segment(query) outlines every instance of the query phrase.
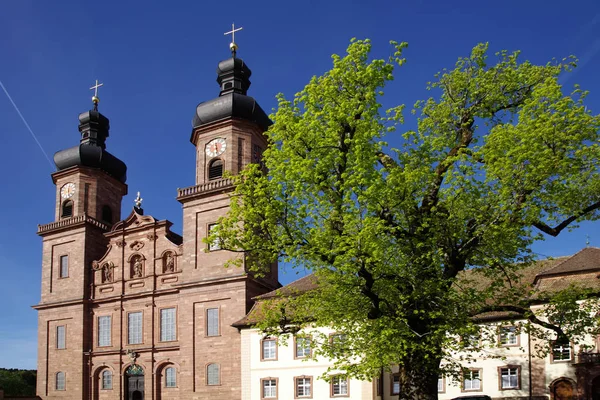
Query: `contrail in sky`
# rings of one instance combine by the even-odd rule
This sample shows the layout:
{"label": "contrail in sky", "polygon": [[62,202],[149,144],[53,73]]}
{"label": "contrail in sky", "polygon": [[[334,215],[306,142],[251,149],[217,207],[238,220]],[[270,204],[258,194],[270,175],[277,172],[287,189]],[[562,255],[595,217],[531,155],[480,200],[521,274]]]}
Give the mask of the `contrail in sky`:
{"label": "contrail in sky", "polygon": [[45,151],[42,146],[38,139],[17,106],[1,81],[0,82],[0,86],[3,90],[6,95],[23,122],[35,141],[47,160],[51,166],[52,170],[56,170],[54,165]]}

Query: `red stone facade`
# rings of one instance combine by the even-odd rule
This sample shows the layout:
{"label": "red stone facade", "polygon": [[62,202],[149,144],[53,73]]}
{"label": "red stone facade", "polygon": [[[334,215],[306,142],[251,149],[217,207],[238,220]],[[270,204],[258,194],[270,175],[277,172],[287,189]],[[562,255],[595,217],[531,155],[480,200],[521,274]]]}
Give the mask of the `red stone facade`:
{"label": "red stone facade", "polygon": [[[241,366],[240,333],[232,324],[244,317],[251,307],[253,297],[278,288],[277,265],[272,265],[270,274],[260,279],[249,276],[243,266],[224,268],[225,262],[235,256],[244,256],[217,249],[209,251],[203,241],[210,226],[228,211],[232,181],[221,177],[209,179],[207,168],[215,158],[207,155],[206,144],[214,138],[225,139],[226,149],[219,155],[225,170],[237,173],[247,164],[256,160],[256,151],[267,147],[262,130],[252,122],[230,119],[205,125],[193,131],[191,141],[196,147],[196,186],[178,190],[178,200],[183,204],[183,236],[172,233],[170,221],[154,219],[137,207],[121,221],[121,201],[128,187],[99,169],[75,166],[52,175],[57,188],[55,222],[39,226],[38,233],[43,239],[42,284],[40,303],[34,307],[38,310],[38,371],[37,394],[44,399],[241,399]],[[63,216],[65,201],[60,190],[71,182],[75,185],[70,216]],[[161,333],[161,309],[175,317],[175,328],[169,328],[169,335]],[[141,318],[140,332],[130,334],[130,319]],[[105,208],[110,207],[110,221],[106,220]],[[210,313],[212,332],[207,330]]]}

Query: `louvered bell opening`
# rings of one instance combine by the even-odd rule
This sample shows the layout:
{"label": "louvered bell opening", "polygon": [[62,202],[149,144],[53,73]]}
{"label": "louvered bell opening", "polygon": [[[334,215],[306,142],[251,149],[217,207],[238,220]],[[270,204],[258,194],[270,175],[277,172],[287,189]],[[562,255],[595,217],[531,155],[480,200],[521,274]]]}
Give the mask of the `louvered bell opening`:
{"label": "louvered bell opening", "polygon": [[222,160],[218,159],[213,161],[212,161],[209,166],[209,180],[217,179],[222,178],[223,174],[223,164]]}
{"label": "louvered bell opening", "polygon": [[62,206],[61,214],[61,218],[68,218],[72,217],[73,213],[73,202],[71,201],[65,201]]}

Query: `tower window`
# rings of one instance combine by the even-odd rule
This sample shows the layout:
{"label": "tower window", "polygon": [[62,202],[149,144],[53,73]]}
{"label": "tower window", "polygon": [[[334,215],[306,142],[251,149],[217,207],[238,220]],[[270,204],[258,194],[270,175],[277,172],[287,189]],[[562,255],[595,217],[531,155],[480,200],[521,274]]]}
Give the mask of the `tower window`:
{"label": "tower window", "polygon": [[73,213],[73,202],[72,200],[68,200],[64,202],[63,203],[61,209],[61,218],[68,218],[72,217]]}
{"label": "tower window", "polygon": [[105,204],[102,208],[102,221],[109,223],[112,223],[112,211],[110,207],[106,205]]}
{"label": "tower window", "polygon": [[222,178],[223,174],[223,163],[221,159],[217,159],[210,162],[209,167],[209,180],[217,179]]}
{"label": "tower window", "polygon": [[226,82],[225,84],[224,82],[224,88],[222,89],[226,90],[229,89],[233,87],[233,83],[231,82]]}

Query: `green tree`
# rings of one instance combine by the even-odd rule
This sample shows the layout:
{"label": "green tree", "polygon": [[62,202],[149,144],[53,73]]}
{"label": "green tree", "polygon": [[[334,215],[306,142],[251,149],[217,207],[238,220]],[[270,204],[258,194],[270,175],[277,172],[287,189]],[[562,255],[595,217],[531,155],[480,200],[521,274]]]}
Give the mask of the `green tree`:
{"label": "green tree", "polygon": [[[559,335],[580,336],[592,330],[591,319],[576,311],[577,321],[564,318],[555,326],[531,312],[515,282],[520,268],[532,260],[530,245],[545,234],[555,236],[585,220],[596,220],[600,215],[599,136],[600,118],[586,109],[584,102],[587,93],[577,87],[568,95],[563,94],[558,78],[576,66],[573,58],[536,65],[519,59],[519,53],[500,52],[490,62],[487,44],[476,45],[469,57],[459,58],[454,69],[441,71],[427,87],[438,96],[416,102],[412,112],[418,115],[418,129],[400,133],[403,105],[382,112],[379,102],[385,85],[405,61],[401,55],[406,45],[392,42],[394,53],[386,60],[370,58],[370,41],[352,40],[345,56],[333,55],[333,69],[315,78],[290,101],[280,94],[272,126],[267,133],[270,145],[264,153],[264,166],[250,165],[237,177],[231,210],[208,241],[219,238],[224,248],[249,253],[249,269],[259,274],[276,259],[311,269],[319,283],[318,289],[276,300],[272,307],[265,306],[262,328],[284,333],[310,323],[345,332],[344,340],[322,341],[317,354],[339,358],[336,367],[344,369],[349,376],[372,380],[382,368],[400,365],[401,398],[437,399],[437,377],[455,367],[448,354],[458,348],[456,337],[474,331],[472,316],[485,310],[509,311]],[[552,310],[573,309],[574,296],[563,296],[564,302],[554,302]],[[459,276],[469,275],[474,283],[486,279],[484,285],[456,284]],[[399,145],[393,149],[384,140],[387,135]]]}
{"label": "green tree", "polygon": [[8,369],[0,368],[0,389],[4,390],[4,394],[8,396],[35,396],[36,388],[36,370],[30,370]]}

